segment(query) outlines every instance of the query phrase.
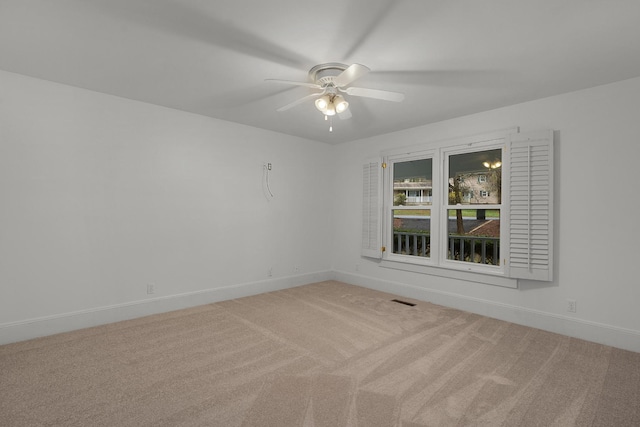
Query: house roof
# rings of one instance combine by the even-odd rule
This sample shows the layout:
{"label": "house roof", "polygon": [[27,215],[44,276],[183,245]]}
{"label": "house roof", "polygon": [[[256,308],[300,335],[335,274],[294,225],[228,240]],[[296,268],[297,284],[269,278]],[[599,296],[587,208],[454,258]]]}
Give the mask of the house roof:
{"label": "house roof", "polygon": [[405,182],[403,181],[394,181],[393,186],[394,190],[409,190],[428,189],[432,188],[432,181]]}

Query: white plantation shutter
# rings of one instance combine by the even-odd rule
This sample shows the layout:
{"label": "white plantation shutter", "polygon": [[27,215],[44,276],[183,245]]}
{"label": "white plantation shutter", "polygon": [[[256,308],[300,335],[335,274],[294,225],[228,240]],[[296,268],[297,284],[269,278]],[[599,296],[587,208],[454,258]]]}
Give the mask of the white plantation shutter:
{"label": "white plantation shutter", "polygon": [[362,255],[368,257],[381,259],[382,255],[382,225],[381,221],[382,211],[382,164],[380,159],[372,159],[365,163],[363,167],[363,192],[362,237]]}
{"label": "white plantation shutter", "polygon": [[509,277],[545,281],[551,281],[553,277],[553,130],[510,135],[508,145],[509,169],[507,197],[509,221],[508,252],[509,260],[507,265]]}

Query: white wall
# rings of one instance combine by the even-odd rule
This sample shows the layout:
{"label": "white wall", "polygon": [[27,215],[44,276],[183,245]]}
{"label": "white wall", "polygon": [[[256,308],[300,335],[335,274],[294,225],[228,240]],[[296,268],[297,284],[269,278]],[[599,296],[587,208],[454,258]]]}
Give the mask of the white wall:
{"label": "white wall", "polygon": [[[390,291],[594,341],[640,351],[640,234],[637,171],[640,165],[640,78],[495,110],[382,136],[340,145],[335,148],[337,197],[334,212],[334,234],[341,243],[333,253],[333,267],[339,280]],[[359,255],[360,239],[361,163],[366,157],[379,154],[381,150],[470,135],[517,126],[522,130],[554,129],[556,141],[555,200],[555,280],[551,282],[521,282],[517,290],[387,269]],[[577,313],[566,313],[566,299],[577,299]]]}
{"label": "white wall", "polygon": [[[0,71],[0,343],[311,282],[331,278],[427,300],[595,341],[640,351],[639,228],[634,216],[637,161],[640,157],[640,78],[469,116],[375,138],[332,146],[8,73]],[[522,282],[517,290],[381,268],[374,262],[360,257],[361,160],[383,150],[517,126],[523,131],[550,128],[556,130],[556,278],[554,282]],[[265,197],[262,163],[272,162],[271,185],[275,198]],[[577,314],[565,312],[567,298],[577,300]],[[157,293],[147,296],[146,284],[154,284]]]}
{"label": "white wall", "polygon": [[[326,279],[330,269],[330,204],[332,200],[331,147],[323,144],[0,71],[0,343],[187,306]],[[270,181],[274,198],[265,195],[263,162],[273,163]],[[154,284],[155,294],[147,295],[147,284]]]}

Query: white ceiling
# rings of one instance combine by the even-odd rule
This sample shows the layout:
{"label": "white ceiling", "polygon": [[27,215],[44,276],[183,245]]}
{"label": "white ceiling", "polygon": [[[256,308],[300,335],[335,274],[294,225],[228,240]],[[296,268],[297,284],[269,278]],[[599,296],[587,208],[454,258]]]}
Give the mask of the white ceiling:
{"label": "white ceiling", "polygon": [[[13,72],[333,144],[376,135],[557,94],[640,76],[640,0],[323,0],[0,0],[0,69]],[[333,133],[310,101],[280,113],[275,109],[311,93],[313,89],[265,81],[270,78],[307,82],[309,68],[323,62],[361,63],[373,71],[356,82],[355,86],[403,92],[407,96],[403,103],[348,97],[353,118],[333,121]]]}

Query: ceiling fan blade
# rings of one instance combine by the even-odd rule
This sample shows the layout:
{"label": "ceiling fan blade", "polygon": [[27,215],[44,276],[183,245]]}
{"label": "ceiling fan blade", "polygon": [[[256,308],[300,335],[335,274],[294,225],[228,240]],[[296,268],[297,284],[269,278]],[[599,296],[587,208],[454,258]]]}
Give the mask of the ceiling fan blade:
{"label": "ceiling fan blade", "polygon": [[388,101],[399,102],[403,101],[405,97],[403,93],[380,90],[363,88],[354,87],[350,87],[343,90],[342,91],[350,95],[355,96],[371,98],[379,99]]}
{"label": "ceiling fan blade", "polygon": [[315,61],[299,53],[288,49],[285,46],[268,41],[263,35],[246,30],[228,20],[217,18],[197,4],[202,2],[178,2],[170,0],[112,0],[99,2],[88,2],[82,7],[91,7],[97,12],[114,16],[120,20],[160,30],[208,44],[235,51],[242,54],[293,68],[301,68]]}
{"label": "ceiling fan blade", "polygon": [[335,78],[334,81],[335,86],[339,87],[343,87],[347,86],[354,81],[370,72],[370,69],[364,65],[358,64],[352,64]]}
{"label": "ceiling fan blade", "polygon": [[397,83],[401,82],[404,85],[415,85],[431,87],[436,86],[442,87],[485,88],[490,88],[513,82],[516,76],[514,73],[503,70],[493,69],[447,69],[445,70],[376,70],[371,72],[368,77],[368,81],[383,85],[389,83]]}
{"label": "ceiling fan blade", "polygon": [[373,2],[369,0],[363,0],[348,2],[345,17],[350,18],[356,14],[359,19],[346,19],[344,31],[346,34],[342,35],[342,40],[353,40],[353,42],[342,55],[338,55],[338,57],[349,58],[353,57],[360,48],[378,31],[385,27],[385,20],[392,14],[393,10],[398,4],[400,0],[388,0]]}
{"label": "ceiling fan blade", "polygon": [[311,94],[292,102],[277,109],[276,111],[281,112],[289,109],[308,100],[313,98],[318,97],[324,94],[324,92],[318,92],[320,93],[315,93]]}
{"label": "ceiling fan blade", "polygon": [[270,81],[292,85],[308,87],[316,89],[321,89],[323,88],[319,85],[313,83],[305,82],[292,81],[276,79],[265,79],[266,81]]}

